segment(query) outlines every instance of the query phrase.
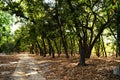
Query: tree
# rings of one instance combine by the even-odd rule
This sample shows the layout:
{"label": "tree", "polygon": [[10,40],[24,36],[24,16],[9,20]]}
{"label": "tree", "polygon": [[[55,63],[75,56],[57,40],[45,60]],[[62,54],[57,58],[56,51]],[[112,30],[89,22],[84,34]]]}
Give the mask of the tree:
{"label": "tree", "polygon": [[113,17],[113,15],[109,15],[109,11],[110,9],[108,7],[110,3],[111,5],[111,3],[106,1],[102,1],[94,0],[95,1],[86,0],[82,1],[82,0],[77,1],[67,0],[67,3],[69,7],[71,15],[73,15],[73,21],[75,25],[77,36],[78,34],[79,41],[79,45],[80,61],[80,65],[85,65],[85,58],[89,58],[91,54],[91,52],[97,40],[105,29],[109,26],[110,26],[110,22],[112,21]]}
{"label": "tree", "polygon": [[[119,57],[120,55],[120,42],[119,44],[120,38],[120,27],[119,29],[120,25],[120,19],[119,21],[120,15],[120,8],[119,10],[120,6],[119,5],[120,1],[114,0],[112,0],[112,2],[111,6],[112,6],[111,10],[111,14],[115,14],[114,21],[112,24],[111,28],[110,26],[109,29],[110,31],[114,37],[117,43],[116,44],[116,49],[117,47],[116,52],[116,57]],[[116,37],[116,35],[117,35],[117,36]]]}
{"label": "tree", "polygon": [[[12,20],[13,20],[11,16],[9,16],[11,15],[5,12],[1,11],[0,12],[0,52],[7,51],[5,52],[10,52],[10,48],[9,50],[10,46],[9,48],[10,45],[9,45],[11,42],[9,40],[11,36],[10,25],[12,24]],[[6,47],[6,51],[5,49]]]}
{"label": "tree", "polygon": [[120,3],[119,1],[117,4],[118,5],[116,10],[115,13],[116,11],[116,24],[117,28],[116,26],[117,34],[117,56],[119,56],[120,58],[120,19],[119,21],[120,17],[120,6],[118,4]]}
{"label": "tree", "polygon": [[21,52],[28,51],[29,46],[30,42],[29,28],[24,26],[21,26],[20,28],[15,31],[13,36],[14,40],[14,51],[19,52],[17,53]]}

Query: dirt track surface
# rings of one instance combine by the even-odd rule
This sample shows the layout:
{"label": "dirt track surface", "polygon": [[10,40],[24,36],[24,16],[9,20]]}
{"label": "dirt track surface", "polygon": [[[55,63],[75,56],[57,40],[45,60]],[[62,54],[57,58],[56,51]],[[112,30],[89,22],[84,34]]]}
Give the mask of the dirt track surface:
{"label": "dirt track surface", "polygon": [[112,71],[116,66],[120,66],[120,59],[118,59],[112,56],[112,57],[105,58],[103,57],[99,58],[93,57],[89,59],[86,60],[86,64],[87,62],[88,66],[77,66],[79,60],[79,56],[71,57],[68,59],[65,58],[65,56],[61,56],[60,58],[57,57],[53,59],[51,56],[41,57],[39,55],[29,54],[24,54],[20,53],[22,54],[8,55],[4,55],[0,56],[0,80],[120,80],[120,76],[114,75],[113,75]]}
{"label": "dirt track surface", "polygon": [[39,67],[36,65],[37,61],[33,59],[35,58],[31,57],[27,54],[20,54],[19,57],[20,59],[18,63],[15,71],[12,76],[13,80],[47,80],[41,75],[43,75],[42,71],[40,71]]}

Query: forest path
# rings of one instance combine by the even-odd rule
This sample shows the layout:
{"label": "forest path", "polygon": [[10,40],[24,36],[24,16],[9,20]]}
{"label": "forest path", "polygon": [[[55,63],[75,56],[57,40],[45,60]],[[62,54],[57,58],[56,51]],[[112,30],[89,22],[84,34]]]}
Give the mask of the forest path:
{"label": "forest path", "polygon": [[20,59],[18,63],[15,71],[12,76],[13,78],[13,80],[45,80],[47,79],[42,76],[43,75],[42,71],[40,71],[39,67],[36,65],[37,61],[32,57],[31,57],[27,54],[19,54],[19,57]]}

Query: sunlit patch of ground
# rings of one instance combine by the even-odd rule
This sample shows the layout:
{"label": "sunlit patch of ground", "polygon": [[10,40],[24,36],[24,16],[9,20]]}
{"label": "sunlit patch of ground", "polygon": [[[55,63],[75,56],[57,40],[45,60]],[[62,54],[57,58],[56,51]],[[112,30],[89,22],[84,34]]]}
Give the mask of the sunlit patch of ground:
{"label": "sunlit patch of ground", "polygon": [[[59,58],[52,59],[51,57],[47,56],[46,58],[42,57],[38,57],[37,55],[36,60],[38,60],[38,64],[41,69],[42,70],[44,71],[45,70],[44,76],[49,80],[120,80],[120,76],[118,76],[114,75],[112,71],[116,66],[120,66],[120,59],[115,58],[111,57],[106,58],[104,57],[96,58],[98,57],[93,57],[89,59],[86,59],[86,64],[87,62],[88,66],[83,66],[85,67],[79,66],[77,66],[79,60],[79,56],[73,57],[68,58],[70,59],[66,59],[65,56],[63,56]],[[43,66],[40,65],[42,64]]]}
{"label": "sunlit patch of ground", "polygon": [[20,59],[15,55],[0,55],[0,80],[11,80],[11,76],[15,69],[17,64],[17,61]]}
{"label": "sunlit patch of ground", "polygon": [[35,65],[39,62],[33,59],[35,58],[30,56],[26,53],[27,54],[21,53],[20,55],[19,53],[19,57],[20,59],[14,72],[12,75],[13,80],[47,80],[41,75],[43,75],[41,71],[37,65]]}

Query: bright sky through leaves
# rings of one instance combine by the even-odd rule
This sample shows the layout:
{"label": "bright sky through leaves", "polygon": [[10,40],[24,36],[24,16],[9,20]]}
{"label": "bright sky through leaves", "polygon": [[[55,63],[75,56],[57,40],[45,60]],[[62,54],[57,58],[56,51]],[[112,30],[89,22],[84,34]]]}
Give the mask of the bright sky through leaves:
{"label": "bright sky through leaves", "polygon": [[55,2],[55,0],[44,0],[45,3],[49,3],[53,5],[50,6],[54,6]]}

